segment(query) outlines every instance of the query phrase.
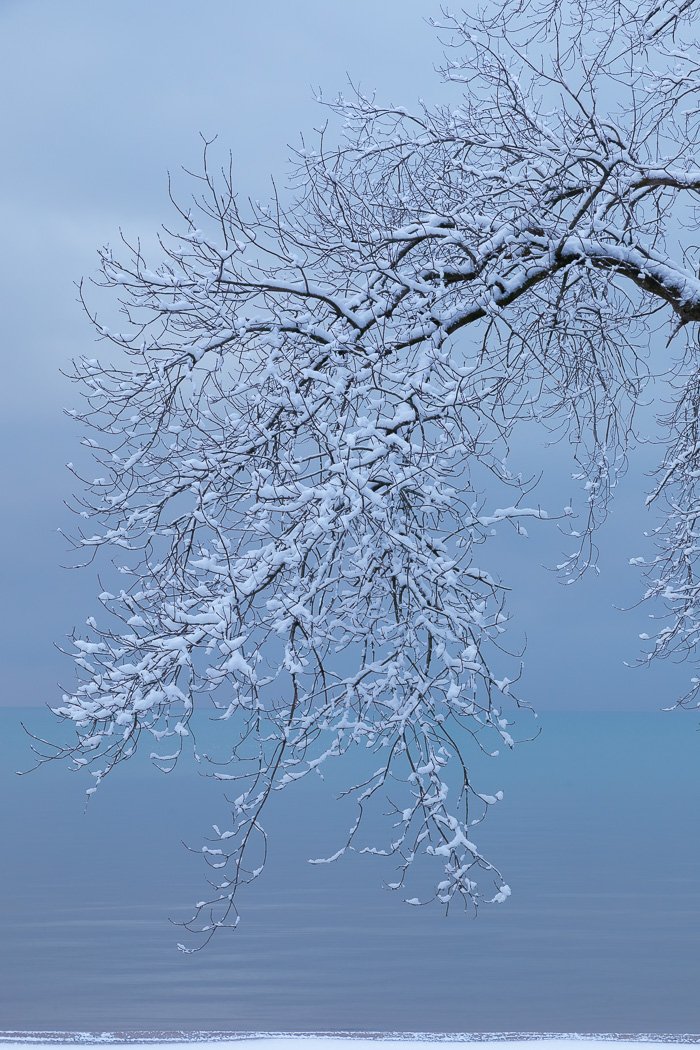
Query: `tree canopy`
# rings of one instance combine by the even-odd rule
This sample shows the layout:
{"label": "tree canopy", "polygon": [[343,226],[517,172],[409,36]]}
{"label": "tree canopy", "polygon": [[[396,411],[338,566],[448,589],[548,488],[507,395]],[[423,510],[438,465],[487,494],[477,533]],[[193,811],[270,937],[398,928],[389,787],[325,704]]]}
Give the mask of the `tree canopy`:
{"label": "tree canopy", "polygon": [[[193,198],[162,231],[156,262],[148,262],[138,243],[102,249],[98,283],[114,293],[124,317],[119,333],[104,327],[86,295],[86,308],[109,350],[103,358],[75,361],[84,400],[76,415],[100,469],[78,495],[80,549],[112,555],[111,580],[85,636],[72,639],[78,682],[55,710],[75,725],[75,741],[57,752],[101,780],[145,740],[156,741],[157,763],[168,769],[186,744],[193,712],[204,704],[222,719],[230,764],[213,772],[230,790],[231,821],[204,848],[212,889],[188,925],[206,937],[237,920],[237,892],[261,872],[266,850],[263,812],[273,793],[361,746],[377,756],[372,774],[347,789],[357,801],[357,819],[337,843],[334,860],[349,848],[392,856],[399,872],[391,886],[403,893],[416,858],[433,858],[437,902],[503,902],[511,891],[475,843],[473,827],[499,798],[482,793],[470,777],[470,749],[512,744],[509,717],[518,703],[519,659],[508,652],[506,583],[489,557],[492,532],[548,517],[511,458],[520,427],[535,423],[572,444],[587,513],[560,571],[575,577],[593,560],[592,534],[624,465],[640,397],[653,386],[652,336],[661,331],[667,346],[662,368],[675,396],[662,410],[666,447],[647,500],[660,508],[642,593],[664,610],[648,656],[692,652],[698,632],[697,523],[700,286],[697,223],[700,74],[692,0],[630,4],[616,0],[507,0],[474,13],[447,14],[435,28],[445,47],[441,103],[405,109],[353,92],[328,105],[329,126],[294,156],[290,187],[262,205],[238,201],[231,167],[215,171],[208,144]],[[390,800],[389,841],[366,845],[361,815],[379,796]],[[697,679],[680,702],[697,706]]]}

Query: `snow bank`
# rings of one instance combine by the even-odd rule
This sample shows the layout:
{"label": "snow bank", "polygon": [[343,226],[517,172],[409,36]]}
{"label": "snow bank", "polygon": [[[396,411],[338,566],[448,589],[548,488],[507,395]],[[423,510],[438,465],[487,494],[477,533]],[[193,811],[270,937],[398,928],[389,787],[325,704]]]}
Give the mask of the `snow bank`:
{"label": "snow bank", "polygon": [[581,1043],[586,1043],[585,1050],[611,1050],[611,1043],[618,1043],[622,1050],[648,1050],[652,1043],[676,1046],[700,1043],[700,1035],[617,1034],[599,1035],[566,1034],[558,1035],[519,1034],[515,1036],[505,1033],[472,1034],[370,1033],[360,1036],[351,1033],[313,1034],[258,1033],[224,1034],[203,1033],[37,1032],[0,1032],[0,1044],[4,1050],[51,1050],[57,1046],[128,1044],[130,1050],[151,1050],[154,1046],[167,1044],[169,1050],[192,1050],[193,1044],[200,1050],[292,1050],[341,1050],[338,1044],[344,1044],[348,1050],[377,1050],[377,1043],[381,1043],[381,1050],[406,1050],[406,1043],[419,1042],[422,1050],[443,1050],[445,1044],[463,1048],[478,1047],[485,1042],[498,1042],[498,1050],[532,1050],[531,1043],[537,1041],[537,1050],[582,1050]]}

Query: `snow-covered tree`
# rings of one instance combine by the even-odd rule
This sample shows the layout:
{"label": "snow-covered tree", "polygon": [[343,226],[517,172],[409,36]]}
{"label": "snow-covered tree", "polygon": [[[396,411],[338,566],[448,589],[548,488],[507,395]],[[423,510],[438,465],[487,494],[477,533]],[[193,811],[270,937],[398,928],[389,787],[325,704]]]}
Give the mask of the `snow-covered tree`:
{"label": "snow-covered tree", "polygon": [[[85,399],[77,415],[100,470],[80,495],[80,548],[113,555],[101,611],[73,641],[79,682],[56,712],[75,724],[76,742],[59,753],[94,773],[93,788],[146,738],[167,768],[187,744],[192,713],[203,706],[218,712],[230,762],[213,768],[230,793],[230,821],[203,847],[212,889],[188,925],[205,934],[237,922],[237,892],[262,870],[266,846],[263,812],[273,793],[361,746],[375,755],[369,776],[347,789],[357,800],[357,819],[329,850],[355,849],[392,856],[399,870],[391,886],[404,892],[414,859],[433,858],[435,900],[504,901],[510,890],[474,841],[474,826],[496,800],[471,782],[471,749],[511,745],[510,714],[517,705],[518,657],[509,654],[504,580],[488,556],[493,532],[546,518],[512,454],[519,428],[536,424],[572,441],[587,511],[561,572],[576,576],[592,561],[591,536],[625,460],[637,401],[650,380],[650,336],[663,329],[675,403],[665,407],[668,447],[648,500],[664,508],[647,561],[647,596],[666,604],[650,656],[693,649],[700,629],[697,545],[700,492],[697,197],[700,186],[700,55],[693,33],[694,0],[505,0],[475,14],[447,15],[435,28],[445,45],[442,104],[405,109],[354,93],[331,104],[329,130],[294,156],[291,188],[268,204],[240,205],[230,170],[215,171],[207,148],[194,199],[162,233],[157,261],[148,262],[137,244],[102,250],[99,282],[117,296],[124,319],[117,334],[86,306],[108,348],[102,360],[80,359],[74,369]],[[391,806],[387,842],[366,844],[361,815],[380,796]],[[696,681],[682,702],[696,705]],[[572,510],[551,508],[561,522]]]}

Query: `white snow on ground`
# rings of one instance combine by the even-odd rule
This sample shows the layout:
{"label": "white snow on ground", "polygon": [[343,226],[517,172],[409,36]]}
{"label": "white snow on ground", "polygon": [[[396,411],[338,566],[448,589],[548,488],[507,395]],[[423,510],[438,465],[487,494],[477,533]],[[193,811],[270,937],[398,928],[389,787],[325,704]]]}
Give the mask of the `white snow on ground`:
{"label": "white snow on ground", "polygon": [[200,1050],[280,1050],[340,1050],[339,1044],[351,1045],[352,1050],[377,1050],[377,1043],[381,1043],[382,1050],[406,1050],[406,1043],[419,1042],[421,1050],[444,1050],[445,1043],[468,1050],[483,1050],[483,1042],[496,1042],[499,1050],[532,1050],[532,1043],[537,1041],[537,1050],[582,1050],[581,1043],[585,1043],[585,1050],[611,1050],[611,1043],[616,1043],[623,1050],[649,1050],[650,1044],[662,1043],[666,1046],[677,1046],[700,1043],[700,1035],[673,1035],[601,1036],[569,1035],[558,1037],[538,1037],[529,1033],[523,1038],[509,1038],[499,1033],[463,1037],[457,1034],[432,1036],[416,1033],[384,1038],[379,1034],[363,1037],[340,1033],[333,1035],[256,1035],[251,1033],[207,1040],[203,1033],[195,1033],[186,1041],[176,1041],[165,1032],[146,1036],[143,1032],[132,1038],[127,1033],[0,1032],[0,1044],[4,1050],[54,1050],[57,1045],[81,1045],[128,1044],[130,1050],[151,1050],[158,1045],[167,1045],[168,1050],[193,1050],[193,1044]]}

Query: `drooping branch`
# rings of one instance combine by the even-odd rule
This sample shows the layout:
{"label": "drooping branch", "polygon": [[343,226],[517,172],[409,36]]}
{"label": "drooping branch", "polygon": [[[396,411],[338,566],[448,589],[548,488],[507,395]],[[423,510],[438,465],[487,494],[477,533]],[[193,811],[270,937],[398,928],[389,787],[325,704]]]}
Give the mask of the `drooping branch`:
{"label": "drooping branch", "polygon": [[[204,850],[213,888],[188,925],[208,935],[235,921],[238,890],[261,872],[267,847],[262,815],[276,792],[359,747],[377,755],[376,769],[350,788],[359,814],[332,857],[351,849],[394,857],[401,891],[417,857],[438,860],[433,897],[444,904],[505,900],[508,886],[473,841],[472,827],[499,798],[473,786],[469,749],[513,744],[509,717],[521,661],[505,645],[507,588],[486,557],[494,530],[547,519],[517,461],[517,427],[535,421],[572,439],[586,493],[588,524],[562,565],[574,574],[591,558],[591,534],[622,468],[657,315],[687,330],[688,356],[674,366],[684,377],[700,309],[694,202],[698,190],[697,63],[673,38],[678,23],[692,14],[691,4],[634,14],[620,37],[621,4],[608,3],[590,49],[574,5],[508,3],[482,16],[445,17],[447,101],[412,114],[357,95],[331,106],[345,127],[341,142],[297,154],[289,198],[241,212],[230,170],[214,176],[207,147],[197,197],[162,235],[160,264],[151,270],[138,245],[102,250],[99,283],[119,299],[124,331],[116,333],[89,314],[113,356],[75,364],[85,401],[76,413],[101,474],[85,481],[77,510],[90,523],[75,541],[90,557],[104,550],[118,559],[101,615],[73,645],[80,680],[56,711],[76,725],[76,742],[65,753],[100,779],[133,753],[144,734],[158,742],[155,762],[170,769],[191,734],[193,712],[206,702],[231,726],[232,743],[212,775],[235,786],[230,823]],[[694,403],[689,393],[674,417],[674,445],[659,491],[673,492],[660,573],[650,590],[676,609],[675,627],[659,635],[658,652],[695,641],[698,586],[669,583],[695,571]],[[363,844],[363,813],[384,793],[392,802],[390,845]]]}

